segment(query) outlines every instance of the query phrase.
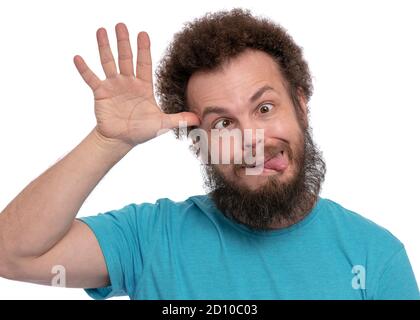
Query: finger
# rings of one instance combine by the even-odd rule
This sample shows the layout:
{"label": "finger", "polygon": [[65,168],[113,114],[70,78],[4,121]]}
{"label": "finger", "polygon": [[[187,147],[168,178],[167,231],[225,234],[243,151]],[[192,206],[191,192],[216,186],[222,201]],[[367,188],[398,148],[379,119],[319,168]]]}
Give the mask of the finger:
{"label": "finger", "polygon": [[145,32],[141,32],[138,34],[137,41],[138,52],[137,54],[136,77],[144,80],[148,82],[152,82],[152,62],[150,48],[150,40],[148,34]]}
{"label": "finger", "polygon": [[183,128],[185,125],[185,121],[187,127],[192,126],[197,126],[201,123],[197,115],[191,112],[179,112],[181,113],[171,114],[165,114],[164,120],[162,122],[162,129],[164,129]]}
{"label": "finger", "polygon": [[112,52],[110,48],[109,42],[106,30],[104,28],[100,28],[97,32],[97,39],[100,57],[101,63],[104,71],[107,78],[113,77],[117,75],[117,71],[114,59]]}
{"label": "finger", "polygon": [[76,55],[73,60],[75,65],[77,69],[84,81],[88,84],[90,88],[94,91],[100,86],[101,81],[91,70],[87,65],[81,56],[77,55]]}
{"label": "finger", "polygon": [[130,43],[129,38],[129,34],[127,28],[123,23],[118,23],[115,28],[116,30],[118,49],[118,61],[120,73],[127,76],[134,76],[133,63],[133,57]]}

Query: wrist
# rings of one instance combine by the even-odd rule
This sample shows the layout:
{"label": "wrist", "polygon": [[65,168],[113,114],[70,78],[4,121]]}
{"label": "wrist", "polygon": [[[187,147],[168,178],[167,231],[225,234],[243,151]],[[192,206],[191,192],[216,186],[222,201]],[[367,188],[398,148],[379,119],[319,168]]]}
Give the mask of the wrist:
{"label": "wrist", "polygon": [[116,152],[121,153],[124,155],[130,151],[133,147],[133,146],[125,142],[116,139],[108,138],[102,135],[97,129],[97,127],[95,127],[91,132],[89,135],[92,139],[93,143],[99,148],[106,151]]}

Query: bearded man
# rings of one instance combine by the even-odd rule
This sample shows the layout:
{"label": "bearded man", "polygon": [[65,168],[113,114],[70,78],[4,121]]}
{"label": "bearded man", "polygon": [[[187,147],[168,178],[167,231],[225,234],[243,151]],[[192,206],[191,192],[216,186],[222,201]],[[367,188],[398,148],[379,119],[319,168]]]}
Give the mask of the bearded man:
{"label": "bearded man", "polygon": [[[97,32],[99,52],[106,79],[101,81],[78,55],[73,59],[77,69],[94,94],[97,124],[87,137],[65,157],[28,185],[0,214],[0,275],[10,279],[51,285],[51,269],[58,265],[66,270],[65,286],[83,288],[96,300],[126,294],[132,299],[419,299],[419,291],[403,244],[387,230],[331,200],[319,197],[327,166],[320,151],[312,139],[308,105],[312,92],[312,79],[301,49],[281,26],[267,19],[255,17],[248,11],[236,9],[208,14],[187,24],[174,38],[157,70],[157,103],[153,86],[150,40],[146,32],[139,32],[137,40],[137,62],[134,68],[127,27],[121,23],[116,26],[118,45],[118,70],[110,48],[106,30],[101,27]],[[182,135],[181,123],[186,124],[185,133],[191,138],[193,149],[203,162],[203,172],[208,192],[177,203],[164,197],[155,203],[130,204],[121,209],[79,219],[75,218],[84,201],[103,176],[134,147],[154,138],[163,131],[174,129],[177,136]]]}

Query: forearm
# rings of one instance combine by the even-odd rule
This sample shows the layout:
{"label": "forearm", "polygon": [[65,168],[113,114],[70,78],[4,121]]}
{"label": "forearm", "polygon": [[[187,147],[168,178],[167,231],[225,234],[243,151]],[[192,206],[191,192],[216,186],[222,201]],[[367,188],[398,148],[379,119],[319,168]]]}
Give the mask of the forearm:
{"label": "forearm", "polygon": [[43,254],[53,247],[69,230],[76,215],[86,198],[102,178],[132,147],[119,143],[102,140],[94,129],[84,140],[62,159],[29,184],[3,211],[0,215],[0,249],[9,255],[17,257],[37,257]]}

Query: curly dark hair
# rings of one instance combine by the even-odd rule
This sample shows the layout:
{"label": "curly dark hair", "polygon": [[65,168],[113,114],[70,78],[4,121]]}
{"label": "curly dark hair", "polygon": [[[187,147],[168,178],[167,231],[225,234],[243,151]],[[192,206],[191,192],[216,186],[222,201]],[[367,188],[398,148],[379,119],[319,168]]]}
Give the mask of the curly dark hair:
{"label": "curly dark hair", "polygon": [[[272,56],[278,63],[280,72],[286,81],[286,86],[295,107],[299,113],[298,91],[302,93],[308,102],[313,91],[311,75],[307,64],[302,55],[302,50],[294,41],[284,28],[268,19],[255,17],[246,9],[235,8],[230,11],[221,11],[213,13],[207,13],[202,17],[184,24],[184,29],[174,35],[174,39],[167,49],[156,71],[156,93],[162,110],[167,113],[176,113],[189,110],[186,95],[187,85],[192,74],[198,71],[210,71],[214,70],[247,49],[255,49],[263,51]],[[179,139],[179,130],[175,129],[176,135]]]}

